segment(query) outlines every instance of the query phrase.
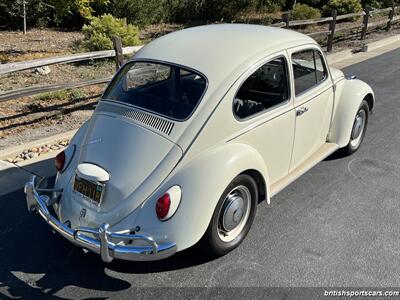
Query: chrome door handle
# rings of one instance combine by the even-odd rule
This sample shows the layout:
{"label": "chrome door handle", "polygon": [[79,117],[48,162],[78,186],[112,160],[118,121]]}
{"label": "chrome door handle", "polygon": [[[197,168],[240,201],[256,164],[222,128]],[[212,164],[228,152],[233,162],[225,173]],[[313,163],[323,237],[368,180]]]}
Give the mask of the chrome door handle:
{"label": "chrome door handle", "polygon": [[300,116],[309,110],[308,109],[307,107],[301,107],[297,109],[296,112],[296,116]]}

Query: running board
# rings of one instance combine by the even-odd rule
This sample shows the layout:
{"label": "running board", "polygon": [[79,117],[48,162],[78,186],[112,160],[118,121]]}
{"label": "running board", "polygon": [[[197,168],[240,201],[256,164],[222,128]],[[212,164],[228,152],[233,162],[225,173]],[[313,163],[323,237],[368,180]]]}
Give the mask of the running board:
{"label": "running board", "polygon": [[293,182],[312,168],[317,164],[333,153],[340,148],[338,144],[332,143],[326,143],[320,147],[316,152],[297,167],[293,170],[286,176],[275,183],[271,185],[271,197],[277,194],[287,186]]}

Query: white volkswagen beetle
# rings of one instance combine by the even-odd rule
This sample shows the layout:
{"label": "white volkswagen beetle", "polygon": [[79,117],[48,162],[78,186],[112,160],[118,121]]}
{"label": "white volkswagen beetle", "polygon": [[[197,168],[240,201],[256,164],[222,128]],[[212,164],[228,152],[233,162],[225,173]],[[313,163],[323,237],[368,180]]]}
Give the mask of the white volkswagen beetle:
{"label": "white volkswagen beetle", "polygon": [[364,136],[370,112],[374,105],[374,93],[368,84],[353,78],[346,79],[341,71],[329,67],[321,49],[313,39],[290,30],[250,25],[209,25],[182,30],[157,39],[144,47],[121,68],[105,91],[90,120],[83,125],[71,141],[70,146],[56,157],[57,176],[53,188],[44,187],[34,178],[24,186],[29,211],[39,213],[53,229],[80,247],[99,253],[104,261],[109,262],[114,258],[130,260],[155,260],[165,258],[200,242],[214,255],[223,255],[239,245],[250,230],[259,200],[269,199],[319,162],[340,148],[349,155],[359,148]]}

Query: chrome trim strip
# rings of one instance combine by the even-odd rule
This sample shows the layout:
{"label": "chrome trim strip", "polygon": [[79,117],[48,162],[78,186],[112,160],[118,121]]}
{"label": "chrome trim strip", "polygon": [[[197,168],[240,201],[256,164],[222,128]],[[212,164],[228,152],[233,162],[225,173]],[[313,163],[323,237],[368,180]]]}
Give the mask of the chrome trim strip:
{"label": "chrome trim strip", "polygon": [[[71,242],[77,245],[101,255],[103,262],[111,262],[114,258],[135,261],[147,261],[163,259],[173,255],[177,249],[176,243],[168,242],[159,245],[151,236],[135,234],[126,234],[119,232],[113,232],[109,231],[109,224],[102,223],[99,228],[81,227],[74,229],[62,223],[56,218],[52,216],[44,201],[36,188],[36,177],[32,176],[31,180],[26,183],[24,189],[28,211],[33,213],[37,213],[48,223],[51,228],[59,233]],[[148,244],[147,246],[130,246],[117,244],[112,241],[115,239],[124,241],[141,240]],[[46,189],[46,191],[59,191],[55,189]],[[93,237],[86,235],[90,233]]]}

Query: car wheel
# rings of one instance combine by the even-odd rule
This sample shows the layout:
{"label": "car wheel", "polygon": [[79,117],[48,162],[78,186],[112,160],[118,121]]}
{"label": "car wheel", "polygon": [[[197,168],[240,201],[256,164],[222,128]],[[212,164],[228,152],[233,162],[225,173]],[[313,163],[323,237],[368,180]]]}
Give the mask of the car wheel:
{"label": "car wheel", "polygon": [[364,99],[355,117],[351,133],[350,140],[347,146],[343,148],[344,154],[350,155],[357,151],[360,147],[365,135],[368,122],[369,112],[369,107],[366,101]]}
{"label": "car wheel", "polygon": [[207,230],[202,240],[202,247],[214,256],[221,256],[236,248],[244,239],[249,231],[254,219],[256,213],[258,200],[258,193],[256,183],[252,177],[245,174],[236,177],[228,186],[223,193],[217,205]]}

